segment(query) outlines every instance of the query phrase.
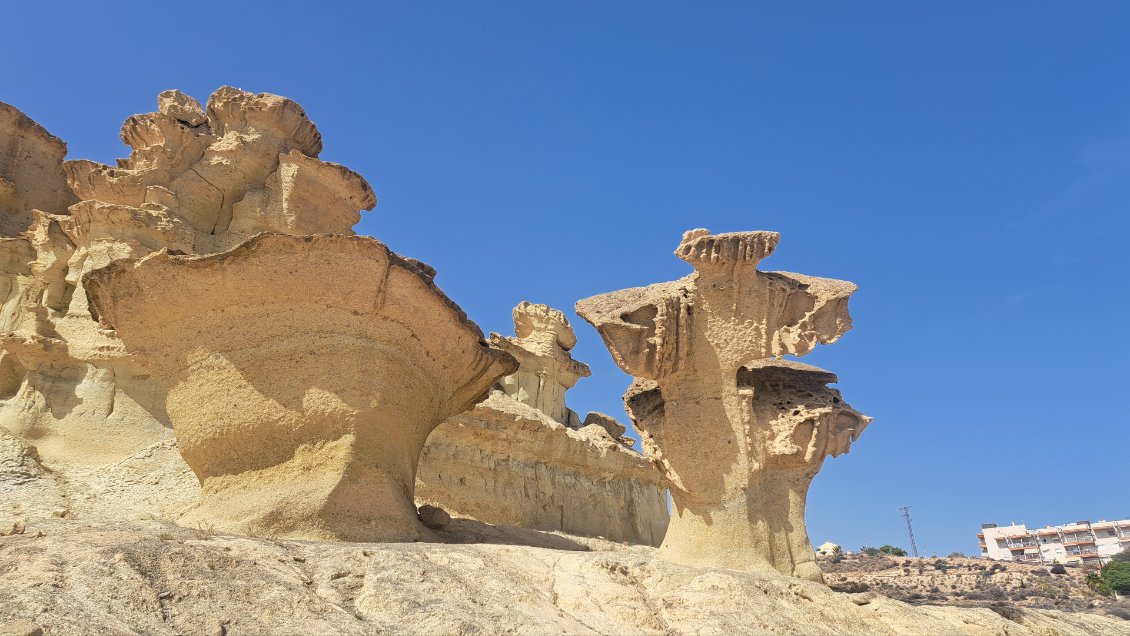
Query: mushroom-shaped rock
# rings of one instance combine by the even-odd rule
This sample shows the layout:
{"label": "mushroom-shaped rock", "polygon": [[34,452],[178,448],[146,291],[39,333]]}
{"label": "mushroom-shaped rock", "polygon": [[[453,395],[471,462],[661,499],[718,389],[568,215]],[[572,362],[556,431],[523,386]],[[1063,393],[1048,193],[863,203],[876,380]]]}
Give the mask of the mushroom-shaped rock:
{"label": "mushroom-shaped rock", "polygon": [[[755,570],[769,566],[786,574],[814,580],[822,580],[805,527],[805,507],[808,489],[826,457],[845,453],[871,420],[844,404],[839,392],[826,386],[835,376],[818,368],[789,361],[758,360],[740,369],[738,390],[749,425],[740,441],[731,429],[687,427],[667,412],[677,408],[665,400],[656,382],[638,380],[625,396],[626,406],[643,439],[644,451],[658,462],[671,484],[676,511],[663,547],[669,557],[682,562]],[[745,446],[745,455],[734,458],[730,448]],[[724,466],[723,472],[705,467]]]}
{"label": "mushroom-shaped rock", "polygon": [[565,394],[578,380],[591,374],[587,365],[572,358],[569,352],[576,343],[576,337],[570,324],[562,312],[543,304],[536,304],[523,301],[513,309],[516,338],[491,333],[491,343],[515,356],[521,365],[516,373],[503,379],[501,385],[503,391],[515,399],[544,413],[554,420],[576,429],[581,425],[579,417],[565,405]]}
{"label": "mushroom-shaped rock", "polygon": [[466,409],[485,396],[492,384],[518,366],[511,356],[485,344],[478,328],[437,288],[427,274],[374,239],[328,235],[300,237],[263,233],[226,252],[208,256],[175,256],[163,250],[138,261],[120,260],[84,276],[92,313],[117,334],[141,364],[159,378],[167,392],[166,408],[183,456],[202,483],[201,499],[181,522],[205,522],[229,531],[298,538],[370,541],[410,541],[426,535],[413,502],[414,477],[420,452],[429,433],[443,420]]}
{"label": "mushroom-shaped rock", "polygon": [[619,366],[638,378],[625,396],[629,414],[641,435],[645,451],[662,470],[669,485],[675,510],[660,552],[674,561],[747,570],[773,570],[814,580],[821,579],[804,526],[804,506],[808,485],[827,455],[843,453],[869,420],[846,406],[837,392],[824,386],[836,377],[813,367],[764,358],[806,354],[819,343],[832,343],[851,327],[846,301],[856,288],[849,282],[757,270],[755,265],[773,251],[780,237],[771,231],[712,235],[704,229],[686,233],[675,254],[695,267],[696,273],[677,281],[605,294],[577,302],[577,312],[598,329]]}
{"label": "mushroom-shaped rock", "polygon": [[150,445],[172,438],[163,404],[165,397],[157,380],[128,360],[122,343],[90,319],[82,276],[119,258],[140,258],[164,248],[172,252],[203,254],[224,251],[261,232],[350,234],[363,209],[372,209],[377,201],[371,187],[360,175],[340,165],[315,158],[322,146],[321,135],[299,105],[281,96],[250,93],[225,86],[212,95],[207,108],[181,91],[166,91],[157,96],[158,111],[128,117],[121,129],[121,138],[131,149],[130,156],[108,166],[85,160],[63,162],[67,147],[18,111],[0,103],[0,347],[10,355],[0,354],[0,427],[34,439],[46,465],[119,462]]}

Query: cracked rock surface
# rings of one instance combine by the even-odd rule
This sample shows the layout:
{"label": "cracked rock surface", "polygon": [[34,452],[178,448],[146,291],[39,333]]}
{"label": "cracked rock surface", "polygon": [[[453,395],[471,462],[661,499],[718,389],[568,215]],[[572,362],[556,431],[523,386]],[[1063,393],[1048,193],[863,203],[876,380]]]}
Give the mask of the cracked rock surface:
{"label": "cracked rock surface", "polygon": [[271,540],[222,535],[153,522],[81,523],[54,519],[31,524],[23,534],[0,538],[0,634],[12,627],[37,628],[50,635],[109,634],[471,634],[531,633],[604,634],[894,634],[1042,636],[1130,635],[1130,621],[1096,615],[1020,609],[1000,614],[989,609],[911,605],[871,593],[841,594],[813,582],[720,569],[682,566],[654,558],[653,548],[629,547],[561,535],[492,527],[458,520],[432,544],[351,544]]}

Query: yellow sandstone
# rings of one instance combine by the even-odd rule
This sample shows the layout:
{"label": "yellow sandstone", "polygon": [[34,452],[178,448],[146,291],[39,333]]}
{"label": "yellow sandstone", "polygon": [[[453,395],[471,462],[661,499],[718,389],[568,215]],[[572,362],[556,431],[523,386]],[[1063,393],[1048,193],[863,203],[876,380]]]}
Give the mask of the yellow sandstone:
{"label": "yellow sandstone", "polygon": [[227,531],[281,537],[359,541],[412,541],[428,534],[417,518],[413,495],[416,466],[426,438],[439,423],[480,401],[495,381],[517,369],[513,357],[484,343],[481,331],[433,284],[433,273],[397,255],[373,238],[327,235],[301,237],[263,233],[225,253],[208,256],[174,256],[163,250],[139,261],[121,260],[85,276],[86,290],[103,325],[114,330],[139,362],[159,379],[167,392],[166,408],[177,436],[178,448],[202,484],[201,500],[180,521],[186,524],[206,523]]}
{"label": "yellow sandstone", "polygon": [[785,354],[805,355],[819,343],[832,343],[851,327],[846,301],[856,288],[852,283],[788,273],[760,272],[756,264],[774,251],[780,236],[771,232],[748,232],[713,235],[702,229],[686,232],[675,254],[692,265],[696,272],[678,281],[609,293],[580,301],[576,311],[598,329],[619,366],[637,378],[625,396],[627,408],[643,440],[644,449],[662,470],[672,493],[672,520],[659,554],[676,562],[753,571],[776,571],[806,579],[822,580],[804,525],[805,500],[809,484],[826,456],[844,454],[870,420],[844,404],[838,392],[824,386],[836,377],[813,367],[775,359]]}

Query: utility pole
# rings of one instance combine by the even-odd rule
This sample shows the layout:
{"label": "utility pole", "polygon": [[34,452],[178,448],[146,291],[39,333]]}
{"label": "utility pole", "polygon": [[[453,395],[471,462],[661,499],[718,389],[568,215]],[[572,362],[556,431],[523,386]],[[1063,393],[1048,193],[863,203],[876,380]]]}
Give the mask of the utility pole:
{"label": "utility pole", "polygon": [[905,506],[900,508],[905,519],[911,546],[914,557],[918,558],[919,556],[913,533],[911,517],[909,512],[910,506]]}

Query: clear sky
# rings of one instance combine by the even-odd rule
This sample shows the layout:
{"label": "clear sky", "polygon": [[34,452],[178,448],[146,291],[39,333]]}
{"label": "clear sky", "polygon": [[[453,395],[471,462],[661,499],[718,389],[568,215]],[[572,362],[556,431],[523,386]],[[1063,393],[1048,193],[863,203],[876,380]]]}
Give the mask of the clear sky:
{"label": "clear sky", "polygon": [[1044,524],[1130,516],[1130,378],[1127,337],[1130,308],[1130,4],[1114,2],[899,2],[861,3],[488,2],[215,4],[15,3],[5,7],[0,100],[16,105],[69,143],[70,156],[109,162],[125,153],[117,132],[127,115],[155,110],[157,92],[177,87],[203,100],[221,84],[289,96],[302,104],[324,133],[324,159],[344,163],[371,180],[381,204],[356,228],[438,268],[437,282],[486,330],[511,334],[510,309],[523,298],[567,310],[579,335],[575,355],[594,371],[568,395],[572,409],[623,415],[620,397],[630,379],[615,366],[595,331],[572,313],[573,302],[592,294],[682,277],[690,268],[671,254],[685,229],[780,231],[781,245],[763,267],[855,281],[855,330],[804,359],[838,373],[846,401],[876,419],[849,455],[827,462],[808,499],[812,541],[909,546],[897,507],[910,504],[923,553],[974,552],[981,522]]}

